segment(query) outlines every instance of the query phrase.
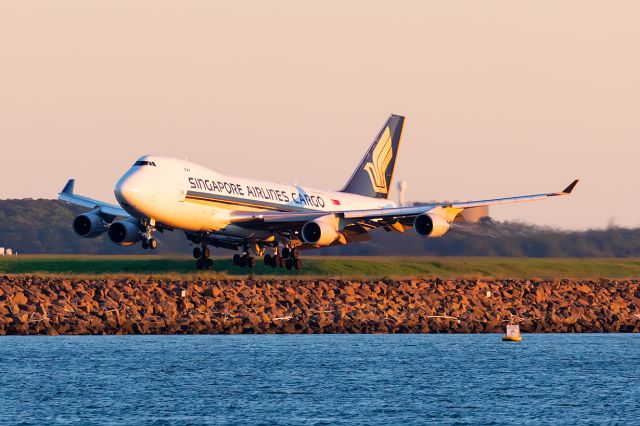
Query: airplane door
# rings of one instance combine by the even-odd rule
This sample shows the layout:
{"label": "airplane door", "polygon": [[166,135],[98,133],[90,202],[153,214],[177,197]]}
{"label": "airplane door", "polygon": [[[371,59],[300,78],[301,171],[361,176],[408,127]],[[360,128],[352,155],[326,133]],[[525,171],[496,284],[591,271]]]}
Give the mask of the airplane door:
{"label": "airplane door", "polygon": [[187,192],[186,188],[186,184],[178,184],[178,189],[177,194],[179,203],[180,202],[184,202],[186,197],[186,192]]}

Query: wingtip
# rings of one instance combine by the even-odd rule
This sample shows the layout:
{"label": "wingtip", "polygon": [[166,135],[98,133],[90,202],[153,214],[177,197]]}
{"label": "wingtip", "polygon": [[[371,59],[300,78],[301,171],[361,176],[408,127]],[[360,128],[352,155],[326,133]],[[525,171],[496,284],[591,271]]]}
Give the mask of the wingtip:
{"label": "wingtip", "polygon": [[61,192],[61,194],[73,194],[75,182],[75,179],[69,179],[65,185]]}
{"label": "wingtip", "polygon": [[570,194],[578,183],[579,181],[579,179],[575,179],[573,182],[562,191],[562,194]]}

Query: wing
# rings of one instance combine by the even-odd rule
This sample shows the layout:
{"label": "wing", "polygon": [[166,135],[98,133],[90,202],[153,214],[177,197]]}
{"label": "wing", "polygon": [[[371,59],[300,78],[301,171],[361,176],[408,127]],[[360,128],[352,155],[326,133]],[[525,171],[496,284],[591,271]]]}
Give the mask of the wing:
{"label": "wing", "polygon": [[380,217],[378,218],[416,216],[437,209],[441,209],[456,214],[447,220],[453,221],[457,215],[464,209],[478,207],[505,204],[509,204],[534,201],[542,200],[551,197],[570,195],[579,181],[575,179],[570,185],[560,192],[545,193],[511,197],[492,199],[472,201],[435,204],[425,206],[371,210],[349,211],[343,213],[345,219],[349,219],[361,217],[368,218]]}
{"label": "wing", "polygon": [[62,201],[92,209],[99,209],[98,214],[102,214],[108,216],[119,217],[131,217],[128,213],[119,206],[100,201],[83,196],[74,194],[75,179],[70,179],[59,194],[58,199]]}
{"label": "wing", "polygon": [[240,226],[275,230],[282,229],[297,229],[307,222],[331,214],[336,215],[339,219],[343,219],[345,226],[356,225],[373,228],[381,226],[389,227],[399,220],[414,218],[419,215],[430,212],[436,212],[444,217],[448,222],[453,222],[464,209],[485,206],[535,201],[552,197],[569,195],[577,184],[579,180],[575,180],[561,192],[546,193],[484,200],[435,204],[416,207],[405,207],[381,209],[355,210],[332,212],[305,212],[301,213],[295,212],[234,212],[231,216],[231,222]]}

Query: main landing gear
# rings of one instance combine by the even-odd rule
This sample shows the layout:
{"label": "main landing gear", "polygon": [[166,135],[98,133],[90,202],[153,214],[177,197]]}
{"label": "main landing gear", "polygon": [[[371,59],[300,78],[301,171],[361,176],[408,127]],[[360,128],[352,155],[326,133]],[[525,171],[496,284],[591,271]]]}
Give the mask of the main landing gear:
{"label": "main landing gear", "polygon": [[301,269],[302,263],[301,259],[299,257],[299,253],[297,248],[290,249],[286,247],[282,249],[281,254],[277,252],[273,255],[267,254],[264,257],[264,264],[273,268],[278,267],[286,267],[287,270],[290,270],[294,268],[297,270]]}
{"label": "main landing gear", "polygon": [[234,254],[233,258],[233,262],[236,266],[253,268],[256,264],[256,260],[254,256],[250,256],[248,252],[244,252],[243,255],[237,254],[239,253]]}
{"label": "main landing gear", "polygon": [[[263,260],[265,265],[273,268],[280,267],[290,270],[295,268],[297,270],[301,269],[302,263],[300,258],[298,249],[285,247],[280,250],[278,247],[272,247],[272,254],[264,254]],[[236,253],[233,257],[233,264],[237,266],[253,268],[256,264],[256,259],[249,253],[251,253],[246,246],[242,254]],[[263,255],[265,247],[259,247],[254,250],[258,255]]]}
{"label": "main landing gear", "polygon": [[274,268],[279,267],[277,266],[284,267],[284,258],[279,254],[265,254],[264,257],[264,263],[266,266],[270,266]]}
{"label": "main landing gear", "polygon": [[211,270],[213,267],[213,261],[210,257],[210,250],[204,242],[203,242],[201,247],[195,247],[193,250],[193,256],[197,259],[196,264],[198,270]]}
{"label": "main landing gear", "polygon": [[282,256],[286,258],[285,262],[285,266],[288,271],[294,268],[297,270],[300,270],[302,266],[302,262],[299,256],[299,252],[297,248],[287,249],[289,248],[284,248],[282,252]]}

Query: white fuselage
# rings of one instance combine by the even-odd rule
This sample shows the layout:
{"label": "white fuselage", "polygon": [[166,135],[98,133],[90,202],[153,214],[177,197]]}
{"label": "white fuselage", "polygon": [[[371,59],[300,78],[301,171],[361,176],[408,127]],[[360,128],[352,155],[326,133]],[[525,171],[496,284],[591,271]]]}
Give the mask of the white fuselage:
{"label": "white fuselage", "polygon": [[115,187],[115,195],[122,208],[135,217],[161,223],[166,226],[192,232],[215,232],[226,236],[246,238],[250,237],[261,238],[267,236],[268,232],[252,230],[228,224],[231,212],[244,211],[328,212],[396,207],[394,203],[386,199],[373,198],[340,192],[323,191],[297,185],[289,185],[224,175],[185,160],[155,156],[146,156],[141,158],[124,174]]}

